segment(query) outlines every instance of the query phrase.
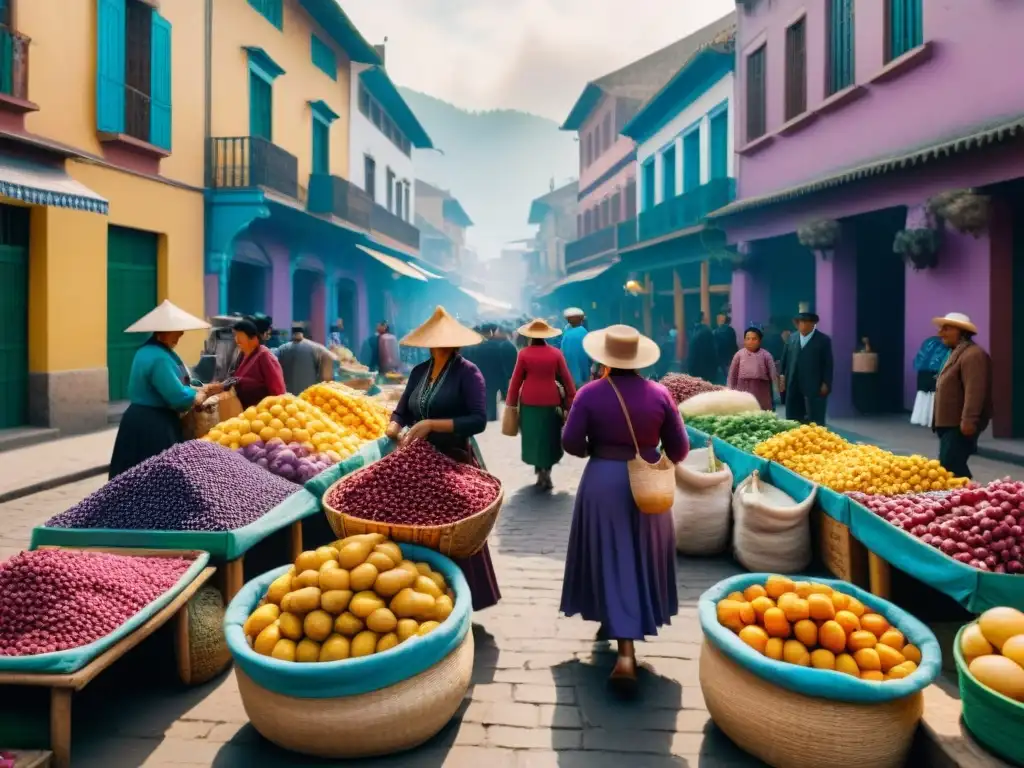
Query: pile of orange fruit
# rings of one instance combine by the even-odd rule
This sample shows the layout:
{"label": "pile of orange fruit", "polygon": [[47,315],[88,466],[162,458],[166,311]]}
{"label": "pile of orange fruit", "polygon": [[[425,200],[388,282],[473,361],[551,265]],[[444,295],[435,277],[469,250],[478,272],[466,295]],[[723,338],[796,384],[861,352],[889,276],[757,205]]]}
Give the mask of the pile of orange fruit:
{"label": "pile of orange fruit", "polygon": [[733,592],[716,604],[719,623],[736,633],[739,639],[764,656],[777,661],[824,670],[832,670],[865,680],[880,682],[907,677],[916,670],[921,661],[921,652],[915,645],[907,643],[903,633],[880,614],[871,611],[858,599],[819,583],[792,580],[782,575],[771,575],[763,584],[753,584],[741,592]]}

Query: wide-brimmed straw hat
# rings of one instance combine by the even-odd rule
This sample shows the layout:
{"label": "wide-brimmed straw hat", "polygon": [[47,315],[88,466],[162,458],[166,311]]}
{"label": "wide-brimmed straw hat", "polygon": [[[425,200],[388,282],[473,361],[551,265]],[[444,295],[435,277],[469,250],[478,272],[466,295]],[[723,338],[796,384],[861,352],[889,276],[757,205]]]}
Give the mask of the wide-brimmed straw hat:
{"label": "wide-brimmed straw hat", "polygon": [[184,311],[168,300],[164,300],[159,306],[138,320],[123,332],[128,333],[142,333],[179,332],[208,329],[210,324]]}
{"label": "wide-brimmed straw hat", "polygon": [[583,317],[585,314],[584,310],[576,307],[570,307],[565,310],[563,314],[565,319],[569,319],[575,317]]}
{"label": "wide-brimmed straw hat", "polygon": [[555,337],[561,334],[562,330],[552,327],[546,320],[537,318],[521,326],[517,329],[517,333],[522,336],[534,339],[546,339]]}
{"label": "wide-brimmed straw hat", "polygon": [[661,354],[659,346],[651,339],[641,334],[635,329],[626,325],[614,325],[588,333],[583,340],[583,347],[588,356],[600,364],[612,368],[635,370],[646,368],[657,362]]}
{"label": "wide-brimmed straw hat", "polygon": [[483,341],[483,337],[478,333],[462,325],[449,314],[442,306],[438,306],[430,318],[420,326],[409,333],[401,340],[400,344],[407,347],[428,348],[458,348],[476,345]]}
{"label": "wide-brimmed straw hat", "polygon": [[932,321],[935,326],[940,328],[944,326],[954,327],[972,334],[977,334],[978,330],[976,326],[970,319],[968,315],[954,312],[950,313],[943,317],[935,317]]}

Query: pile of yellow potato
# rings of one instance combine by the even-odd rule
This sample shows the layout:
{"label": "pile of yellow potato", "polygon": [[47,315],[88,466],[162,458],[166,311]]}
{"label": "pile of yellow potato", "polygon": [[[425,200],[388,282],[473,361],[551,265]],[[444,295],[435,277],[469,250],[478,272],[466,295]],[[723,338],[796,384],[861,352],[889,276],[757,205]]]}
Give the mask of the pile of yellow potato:
{"label": "pile of yellow potato", "polygon": [[305,663],[336,661],[367,656],[391,649],[413,637],[429,634],[453,613],[455,596],[442,575],[425,563],[415,563],[404,558],[400,546],[377,533],[351,536],[318,549],[301,553],[289,571],[272,582],[266,595],[244,624],[243,630],[256,653],[286,661]]}
{"label": "pile of yellow potato", "polygon": [[358,391],[336,382],[328,382],[314,385],[303,392],[301,398],[326,413],[333,421],[356,434],[364,441],[377,439],[384,435],[390,420],[390,414],[380,404]]}
{"label": "pile of yellow potato", "polygon": [[921,660],[921,651],[908,642],[898,628],[892,627],[884,616],[870,611],[857,599],[819,583],[794,581],[785,576],[771,575],[764,584],[753,584],[741,592],[733,592],[717,603],[717,616],[720,623],[737,634],[741,640],[758,652],[773,660],[824,670],[833,670],[865,680],[879,682],[907,677],[916,670]]}
{"label": "pile of yellow potato", "polygon": [[811,424],[778,434],[755,446],[754,452],[757,456],[774,461],[798,473],[808,477],[818,468],[826,456],[846,450],[850,445],[847,441],[823,427]]}
{"label": "pile of yellow potato", "polygon": [[965,628],[960,638],[960,649],[970,673],[979,683],[1019,702],[1024,702],[1024,612],[1010,607],[996,607],[984,612],[976,621]]}

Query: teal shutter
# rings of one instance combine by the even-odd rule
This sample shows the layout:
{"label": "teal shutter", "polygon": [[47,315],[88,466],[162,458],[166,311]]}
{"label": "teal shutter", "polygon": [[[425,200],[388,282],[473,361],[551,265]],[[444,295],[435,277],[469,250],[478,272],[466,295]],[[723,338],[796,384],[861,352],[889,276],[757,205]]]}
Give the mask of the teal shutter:
{"label": "teal shutter", "polygon": [[663,202],[673,199],[676,195],[676,150],[674,145],[662,153],[662,163],[663,171],[662,175],[663,183],[663,191],[662,198]]}
{"label": "teal shutter", "polygon": [[655,195],[655,169],[653,157],[644,163],[641,169],[642,175],[642,186],[641,211],[649,210],[654,205]]}
{"label": "teal shutter", "polygon": [[692,191],[701,185],[700,158],[700,132],[698,128],[685,135],[683,139],[683,190],[684,194]]}
{"label": "teal shutter", "polygon": [[172,77],[171,24],[154,11],[152,15],[151,40],[151,78],[150,143],[170,151],[172,144],[172,126],[171,97]]}
{"label": "teal shutter", "polygon": [[830,9],[830,68],[829,93],[835,93],[852,85],[854,81],[854,31],[853,0],[831,0]]}
{"label": "teal shutter", "polygon": [[709,161],[711,179],[726,178],[728,174],[728,110],[727,108],[710,119],[710,136]]}
{"label": "teal shutter", "polygon": [[97,0],[98,19],[97,24],[97,130],[109,133],[123,133],[125,128],[126,14],[126,0]]}
{"label": "teal shutter", "polygon": [[889,45],[889,59],[897,58],[923,43],[923,5],[921,0],[889,0],[888,4],[890,36]]}
{"label": "teal shutter", "polygon": [[330,174],[330,164],[329,153],[330,149],[329,126],[322,121],[314,117],[312,122],[313,130],[312,138],[313,156],[312,161],[313,167],[313,173],[320,174]]}
{"label": "teal shutter", "polygon": [[249,81],[250,85],[250,136],[272,141],[272,85],[255,72],[250,71]]}
{"label": "teal shutter", "polygon": [[314,34],[311,37],[311,59],[313,64],[319,69],[333,79],[337,80],[337,59],[334,51],[329,45]]}

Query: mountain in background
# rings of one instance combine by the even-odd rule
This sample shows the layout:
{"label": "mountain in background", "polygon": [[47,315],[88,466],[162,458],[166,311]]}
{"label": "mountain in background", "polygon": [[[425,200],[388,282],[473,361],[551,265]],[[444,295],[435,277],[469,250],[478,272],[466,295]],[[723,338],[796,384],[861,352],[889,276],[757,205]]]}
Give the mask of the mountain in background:
{"label": "mountain in background", "polygon": [[504,243],[531,236],[535,229],[527,223],[531,201],[549,191],[551,179],[559,186],[578,176],[578,149],[572,133],[560,131],[555,121],[515,110],[471,112],[425,94],[402,87],[400,92],[441,152],[415,151],[416,174],[419,178],[452,193],[460,202],[475,224],[467,234],[469,244],[484,259],[497,257]]}

